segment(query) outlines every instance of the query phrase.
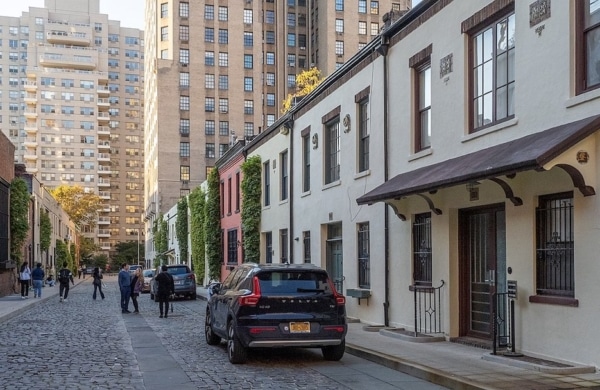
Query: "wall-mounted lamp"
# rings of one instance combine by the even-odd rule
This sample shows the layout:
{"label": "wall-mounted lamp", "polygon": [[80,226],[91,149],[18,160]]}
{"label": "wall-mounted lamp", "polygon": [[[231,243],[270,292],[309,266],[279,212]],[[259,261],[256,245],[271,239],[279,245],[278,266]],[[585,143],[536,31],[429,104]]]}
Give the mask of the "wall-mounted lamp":
{"label": "wall-mounted lamp", "polygon": [[346,133],[350,132],[351,128],[351,118],[349,114],[346,114],[343,119],[342,122],[342,123],[344,127],[344,133]]}
{"label": "wall-mounted lamp", "polygon": [[294,122],[292,118],[290,118],[285,121],[280,129],[280,134],[284,135],[288,135],[289,133],[293,128],[293,126]]}
{"label": "wall-mounted lamp", "polygon": [[479,187],[478,187],[480,183],[476,181],[472,182],[470,182],[466,184],[466,188],[469,193],[469,200],[471,201],[475,201],[479,200]]}
{"label": "wall-mounted lamp", "polygon": [[299,241],[299,237],[295,237],[294,239],[295,241]]}
{"label": "wall-mounted lamp", "polygon": [[317,149],[318,147],[318,135],[316,132],[314,135],[313,133],[312,139],[313,149]]}

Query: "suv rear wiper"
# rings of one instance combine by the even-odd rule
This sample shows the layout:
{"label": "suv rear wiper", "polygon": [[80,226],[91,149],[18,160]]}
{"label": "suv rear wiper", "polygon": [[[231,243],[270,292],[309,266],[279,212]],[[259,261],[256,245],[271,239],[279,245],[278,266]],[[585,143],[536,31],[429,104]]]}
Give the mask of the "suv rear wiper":
{"label": "suv rear wiper", "polygon": [[310,292],[323,293],[326,291],[323,289],[313,289],[299,288],[298,287],[297,292]]}

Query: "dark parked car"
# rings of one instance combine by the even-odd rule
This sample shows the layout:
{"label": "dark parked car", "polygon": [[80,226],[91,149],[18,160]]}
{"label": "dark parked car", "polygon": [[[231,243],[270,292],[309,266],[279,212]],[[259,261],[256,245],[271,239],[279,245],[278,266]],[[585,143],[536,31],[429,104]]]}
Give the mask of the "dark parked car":
{"label": "dark parked car", "polygon": [[[197,297],[195,275],[187,265],[181,264],[176,265],[167,265],[167,272],[173,276],[175,287],[175,296],[185,296],[195,300]],[[150,298],[154,300],[157,290],[157,284],[155,280],[156,276],[161,272],[159,267],[157,268],[152,278],[150,290]]]}
{"label": "dark parked car", "polygon": [[306,347],[311,348],[321,348],[324,359],[337,361],[341,359],[345,351],[345,336],[347,332],[345,305],[345,297],[337,292],[332,281],[325,270],[310,264],[260,264],[246,263],[235,268],[222,283],[214,284],[211,289],[206,311],[205,324],[205,338],[209,345],[219,344],[222,339],[227,341],[228,360],[233,364],[246,362],[250,348]]}

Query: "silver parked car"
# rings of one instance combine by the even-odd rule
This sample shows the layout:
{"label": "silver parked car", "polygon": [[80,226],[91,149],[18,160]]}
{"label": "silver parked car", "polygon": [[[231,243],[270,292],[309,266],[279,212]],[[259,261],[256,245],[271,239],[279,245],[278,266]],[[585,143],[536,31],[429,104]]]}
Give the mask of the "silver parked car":
{"label": "silver parked car", "polygon": [[[195,300],[197,296],[196,287],[195,275],[187,265],[181,264],[176,265],[167,265],[167,272],[173,276],[175,288],[175,296],[183,296],[191,298],[189,299]],[[151,299],[154,299],[157,291],[157,284],[155,280],[156,276],[162,271],[157,267],[151,281],[150,292]]]}

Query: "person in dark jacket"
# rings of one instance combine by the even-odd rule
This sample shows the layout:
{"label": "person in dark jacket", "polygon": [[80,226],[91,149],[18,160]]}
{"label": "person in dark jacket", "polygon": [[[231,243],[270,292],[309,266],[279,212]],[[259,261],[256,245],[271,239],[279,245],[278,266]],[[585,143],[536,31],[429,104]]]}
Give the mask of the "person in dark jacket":
{"label": "person in dark jacket", "polygon": [[121,296],[121,309],[123,314],[132,313],[128,310],[131,293],[131,277],[129,273],[129,265],[125,263],[121,264],[121,269],[118,275],[118,282],[120,290]]}
{"label": "person in dark jacket", "polygon": [[71,271],[67,268],[68,264],[65,260],[63,263],[63,268],[58,272],[59,290],[60,302],[66,302],[68,295],[70,287],[69,282],[70,282],[74,285],[73,275],[72,275]]}
{"label": "person in dark jacket", "polygon": [[102,290],[102,282],[103,276],[100,272],[99,268],[95,266],[93,273],[93,284],[94,286],[93,299],[96,300],[97,294],[97,290],[99,291],[100,295],[103,300],[105,299],[105,296]]}
{"label": "person in dark jacket", "polygon": [[36,265],[36,268],[32,271],[31,275],[33,284],[34,294],[34,298],[41,298],[43,284],[44,282],[44,278],[45,274],[42,268],[42,264],[38,262]]}
{"label": "person in dark jacket", "polygon": [[133,303],[134,309],[134,314],[139,314],[139,307],[137,299],[140,294],[143,283],[143,279],[141,271],[141,268],[135,269],[133,277],[131,281],[131,298]]}
{"label": "person in dark jacket", "polygon": [[155,282],[159,284],[158,285],[156,296],[159,302],[160,318],[163,318],[164,313],[164,318],[168,318],[169,300],[170,295],[174,294],[174,281],[172,275],[167,272],[167,266],[162,264],[161,271],[155,278]]}

